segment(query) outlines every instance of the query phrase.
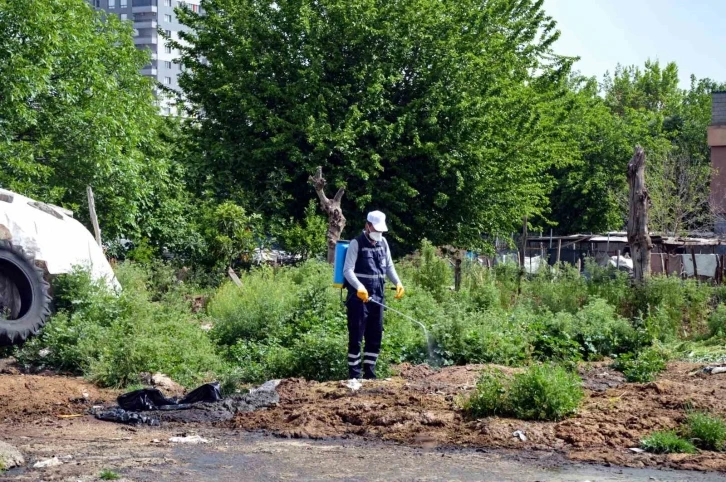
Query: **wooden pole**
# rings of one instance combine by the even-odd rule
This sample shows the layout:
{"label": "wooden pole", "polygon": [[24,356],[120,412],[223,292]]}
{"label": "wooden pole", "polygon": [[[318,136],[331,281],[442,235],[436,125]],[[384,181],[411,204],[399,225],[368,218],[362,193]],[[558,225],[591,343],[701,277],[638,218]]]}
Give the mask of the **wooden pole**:
{"label": "wooden pole", "polygon": [[698,273],[695,255],[695,251],[693,247],[691,247],[690,251],[691,253],[691,257],[693,265],[694,272],[694,276],[697,280],[698,278]]}
{"label": "wooden pole", "polygon": [[523,270],[524,268],[525,259],[526,255],[527,237],[528,233],[527,228],[527,219],[526,215],[523,219],[522,235],[521,250],[521,261],[520,265]]}
{"label": "wooden pole", "polygon": [[558,267],[560,263],[561,251],[562,239],[560,238],[558,239],[557,250],[556,260],[556,264]]}
{"label": "wooden pole", "polygon": [[553,235],[553,231],[551,228],[550,232],[549,241],[549,249],[552,249],[552,241]]}
{"label": "wooden pole", "polygon": [[103,247],[102,246],[101,232],[96,212],[95,206],[95,202],[93,193],[92,189],[89,184],[87,187],[87,195],[89,208],[89,212],[95,235],[95,238],[99,246]]}
{"label": "wooden pole", "polygon": [[664,258],[663,253],[660,253],[661,263],[661,267],[664,274],[667,274],[666,270],[666,266]]}
{"label": "wooden pole", "polygon": [[619,270],[619,266],[620,260],[621,251],[619,250],[617,250],[617,257],[616,266],[616,270]]}
{"label": "wooden pole", "polygon": [[236,285],[240,288],[243,286],[241,281],[234,271],[231,266],[229,267],[228,268],[228,274],[231,279],[234,283]]}
{"label": "wooden pole", "polygon": [[607,255],[609,251],[610,235],[610,233],[608,233],[607,241],[606,246],[606,251],[605,249],[606,255]]}
{"label": "wooden pole", "polygon": [[455,268],[454,272],[455,276],[455,291],[460,291],[461,279],[461,267],[462,261],[459,256],[455,261]]}

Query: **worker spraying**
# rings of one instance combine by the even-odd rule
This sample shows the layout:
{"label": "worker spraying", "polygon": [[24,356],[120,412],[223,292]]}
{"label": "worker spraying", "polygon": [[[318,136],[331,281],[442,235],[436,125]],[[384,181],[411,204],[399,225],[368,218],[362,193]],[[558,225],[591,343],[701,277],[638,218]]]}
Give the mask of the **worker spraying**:
{"label": "worker spraying", "polygon": [[[364,379],[376,379],[375,368],[380,351],[383,331],[383,316],[384,286],[386,276],[396,287],[395,299],[400,299],[405,292],[394,267],[388,244],[382,233],[387,232],[386,215],[378,210],[368,213],[364,231],[356,238],[351,241],[348,247],[343,268],[344,286],[348,291],[346,302],[349,339],[348,354],[349,379],[361,378],[361,371]],[[364,338],[365,345],[362,355],[360,346]]]}

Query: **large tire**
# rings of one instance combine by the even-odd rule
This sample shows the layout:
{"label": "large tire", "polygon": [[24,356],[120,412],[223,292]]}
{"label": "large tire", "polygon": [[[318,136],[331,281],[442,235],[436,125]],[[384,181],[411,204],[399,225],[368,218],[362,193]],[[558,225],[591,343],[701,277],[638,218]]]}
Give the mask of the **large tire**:
{"label": "large tire", "polygon": [[13,247],[8,241],[0,241],[0,346],[11,345],[24,342],[28,337],[37,333],[45,323],[50,313],[50,306],[49,285],[44,279],[42,270],[35,266],[33,260],[27,256],[19,247]]}

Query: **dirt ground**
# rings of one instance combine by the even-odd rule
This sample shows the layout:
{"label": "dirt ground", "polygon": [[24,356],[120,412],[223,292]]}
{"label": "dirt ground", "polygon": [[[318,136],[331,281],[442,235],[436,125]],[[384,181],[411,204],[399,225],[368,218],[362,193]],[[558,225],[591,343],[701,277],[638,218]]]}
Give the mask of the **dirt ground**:
{"label": "dirt ground", "polygon": [[[270,431],[285,437],[314,439],[357,436],[425,447],[477,447],[561,452],[571,460],[632,467],[664,467],[701,470],[726,471],[726,453],[707,452],[691,455],[680,454],[656,455],[632,452],[628,448],[639,447],[639,440],[654,430],[674,428],[684,420],[686,408],[707,410],[726,416],[726,375],[705,375],[697,372],[701,365],[674,362],[656,382],[647,384],[626,384],[621,375],[602,364],[592,364],[581,370],[586,388],[586,400],[578,415],[560,422],[530,422],[496,417],[479,420],[467,420],[458,408],[458,399],[475,385],[481,366],[450,367],[437,371],[425,366],[400,366],[400,376],[385,380],[364,383],[362,388],[354,392],[339,382],[318,383],[301,380],[284,380],[278,388],[281,400],[277,408],[258,412],[238,414],[233,423],[235,428]],[[512,434],[520,429],[528,440],[522,441]]]}
{"label": "dirt ground", "polygon": [[[425,366],[402,365],[391,379],[365,382],[359,390],[353,391],[341,382],[316,383],[297,379],[283,380],[278,388],[280,403],[274,407],[254,412],[242,413],[227,421],[194,419],[194,423],[165,423],[163,428],[131,427],[94,420],[87,412],[95,405],[112,405],[119,392],[100,389],[79,378],[51,375],[30,375],[0,366],[0,438],[15,444],[35,461],[58,454],[64,450],[85,454],[84,462],[95,470],[108,462],[111,452],[114,466],[129,469],[163,464],[171,449],[163,447],[168,436],[193,431],[215,430],[219,437],[236,433],[270,433],[289,439],[323,439],[366,443],[393,442],[429,451],[458,449],[501,450],[519,454],[555,454],[565,460],[637,468],[668,468],[726,472],[726,454],[707,452],[691,455],[656,455],[631,452],[629,448],[638,446],[640,439],[653,430],[676,427],[683,419],[688,408],[708,410],[726,416],[726,374],[708,375],[698,372],[702,365],[673,363],[656,382],[648,384],[627,384],[620,375],[603,364],[592,364],[581,370],[586,390],[585,404],[577,415],[562,422],[529,422],[494,417],[480,420],[467,420],[458,408],[459,399],[473,388],[482,366],[451,367],[435,370]],[[518,429],[526,435],[526,442],[512,435]]]}

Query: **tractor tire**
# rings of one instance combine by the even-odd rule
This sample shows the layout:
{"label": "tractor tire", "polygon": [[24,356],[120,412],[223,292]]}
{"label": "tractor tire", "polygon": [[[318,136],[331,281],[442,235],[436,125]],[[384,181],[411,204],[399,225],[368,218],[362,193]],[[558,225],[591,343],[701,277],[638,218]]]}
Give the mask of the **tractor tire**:
{"label": "tractor tire", "polygon": [[32,335],[36,335],[45,323],[50,313],[51,298],[49,294],[49,285],[44,279],[42,270],[35,266],[33,259],[27,256],[22,249],[15,247],[8,241],[0,241],[0,346],[12,345],[22,343]]}

